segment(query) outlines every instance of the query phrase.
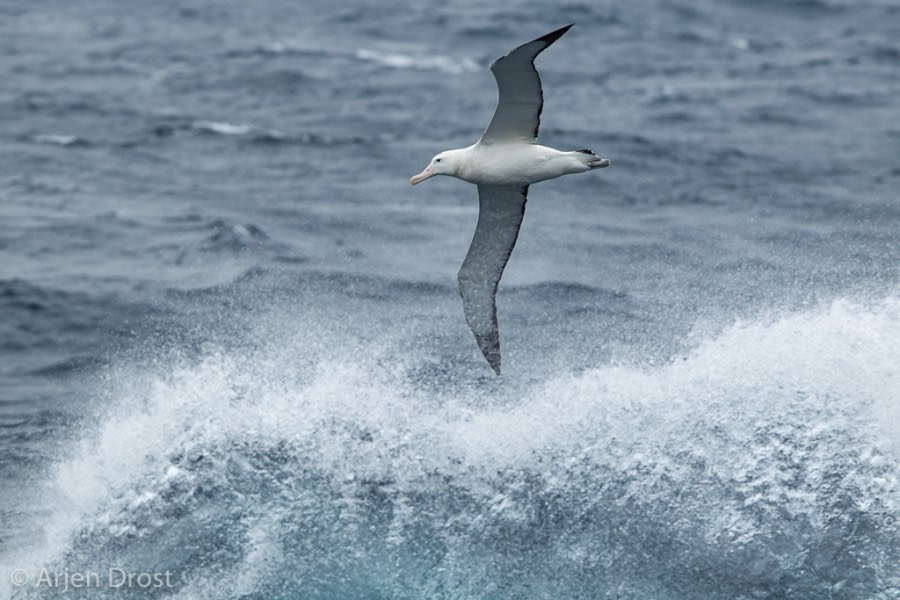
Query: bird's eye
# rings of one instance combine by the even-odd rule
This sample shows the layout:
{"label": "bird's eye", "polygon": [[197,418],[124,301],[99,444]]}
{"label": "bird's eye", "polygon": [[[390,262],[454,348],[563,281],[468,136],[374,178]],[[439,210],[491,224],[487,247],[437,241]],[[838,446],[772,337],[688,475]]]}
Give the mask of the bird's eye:
{"label": "bird's eye", "polygon": [[435,162],[441,162],[441,160],[442,159],[439,158],[435,159]]}

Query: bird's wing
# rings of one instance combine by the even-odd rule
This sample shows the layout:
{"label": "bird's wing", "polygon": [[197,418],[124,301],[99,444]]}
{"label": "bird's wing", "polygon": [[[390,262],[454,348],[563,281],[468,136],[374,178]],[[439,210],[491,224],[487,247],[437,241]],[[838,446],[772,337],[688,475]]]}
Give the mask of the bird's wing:
{"label": "bird's wing", "polygon": [[479,184],[479,214],[475,233],[467,254],[458,274],[459,289],[462,297],[466,319],[484,356],[496,373],[500,373],[500,347],[495,298],[500,279],[515,244],[523,217],[527,198],[528,186],[506,185],[488,186]]}
{"label": "bird's wing", "polygon": [[543,102],[541,82],[533,63],[534,59],[545,49],[566,33],[571,24],[520,46],[496,61],[490,67],[497,82],[499,93],[499,101],[492,119],[481,139],[487,142],[510,140],[517,140],[534,143],[537,139]]}

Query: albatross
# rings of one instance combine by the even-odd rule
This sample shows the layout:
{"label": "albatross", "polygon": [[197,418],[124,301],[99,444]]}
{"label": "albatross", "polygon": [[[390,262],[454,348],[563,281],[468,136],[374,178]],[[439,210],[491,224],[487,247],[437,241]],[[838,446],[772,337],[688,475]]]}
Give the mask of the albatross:
{"label": "albatross", "polygon": [[523,217],[530,184],[570,174],[579,173],[609,166],[611,160],[597,156],[592,150],[562,151],[537,144],[543,101],[541,82],[534,65],[535,58],[571,28],[570,24],[520,46],[490,65],[499,89],[499,101],[491,121],[479,140],[467,148],[448,150],[435,155],[424,170],[410,179],[412,186],[438,175],[452,176],[478,186],[479,214],[473,239],[458,274],[458,283],[467,322],[483,355],[496,374],[500,374],[501,359],[496,304],[496,294],[501,276],[516,242]]}

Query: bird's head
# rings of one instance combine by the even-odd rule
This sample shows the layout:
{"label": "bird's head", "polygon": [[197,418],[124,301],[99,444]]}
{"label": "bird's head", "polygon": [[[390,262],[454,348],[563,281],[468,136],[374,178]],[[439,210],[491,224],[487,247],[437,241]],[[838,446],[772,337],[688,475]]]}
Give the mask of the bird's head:
{"label": "bird's head", "polygon": [[410,184],[415,185],[427,179],[436,175],[448,175],[453,176],[457,175],[460,160],[459,151],[451,150],[442,152],[433,157],[428,166],[420,173],[414,176],[410,180]]}

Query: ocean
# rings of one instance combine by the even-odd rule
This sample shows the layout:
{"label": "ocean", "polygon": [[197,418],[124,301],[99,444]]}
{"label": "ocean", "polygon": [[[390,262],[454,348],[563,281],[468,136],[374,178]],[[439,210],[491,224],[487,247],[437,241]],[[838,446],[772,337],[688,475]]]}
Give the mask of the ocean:
{"label": "ocean", "polygon": [[[319,0],[0,1],[0,598],[333,599],[898,599],[900,592],[900,6],[895,0],[709,0],[336,3]],[[466,325],[455,279],[478,217],[475,187],[449,177],[408,185],[437,152],[474,143],[490,119],[497,99],[489,64],[516,46],[574,21],[575,26],[536,61],[545,87],[540,143],[568,150],[589,148],[612,160],[610,168],[533,185],[522,230],[497,294],[504,374],[492,373]]]}

